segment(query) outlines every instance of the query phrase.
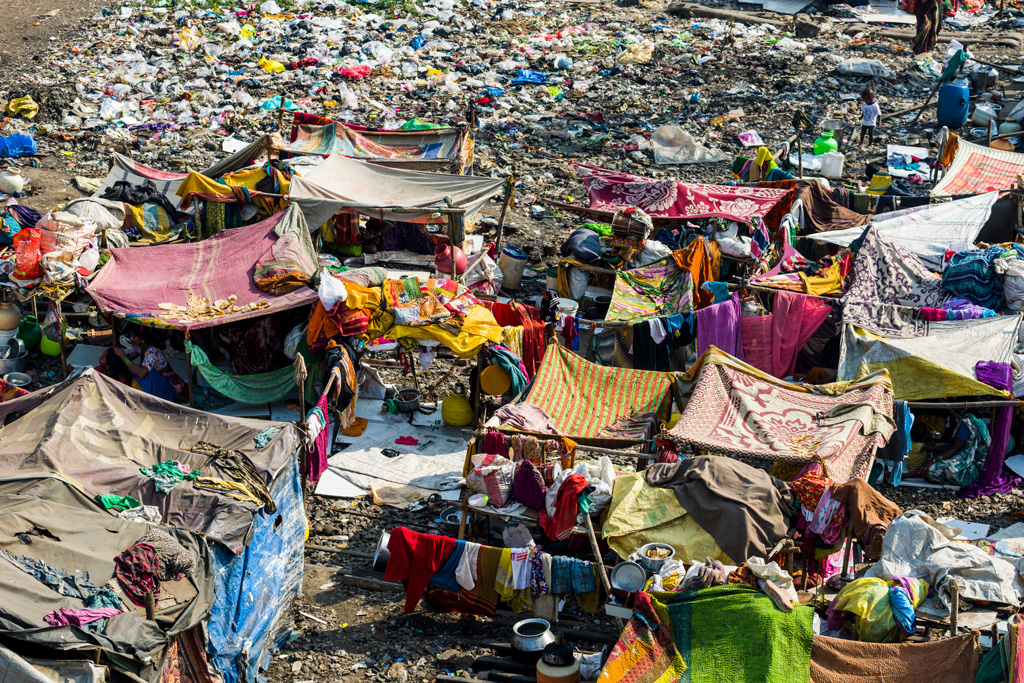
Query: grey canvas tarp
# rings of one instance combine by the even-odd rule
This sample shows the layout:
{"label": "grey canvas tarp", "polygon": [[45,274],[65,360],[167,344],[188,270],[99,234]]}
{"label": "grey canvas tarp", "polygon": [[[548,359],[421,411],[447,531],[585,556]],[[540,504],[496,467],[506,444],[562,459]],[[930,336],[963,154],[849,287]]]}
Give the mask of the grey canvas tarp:
{"label": "grey canvas tarp", "polygon": [[415,220],[429,216],[445,205],[448,198],[453,206],[465,209],[467,218],[479,211],[488,199],[501,193],[506,181],[502,178],[451,175],[398,169],[360,161],[333,154],[304,176],[293,178],[289,190],[289,200],[301,208],[311,229],[317,229],[340,210],[349,209],[365,214],[399,220]]}
{"label": "grey canvas tarp", "polygon": [[[171,637],[204,622],[215,599],[213,559],[206,542],[195,533],[168,527],[160,527],[199,558],[192,577],[184,579],[196,592],[192,599],[158,612],[156,622],[148,621],[127,603],[123,613],[110,618],[104,633],[93,633],[74,626],[52,627],[43,619],[49,612],[63,608],[80,609],[85,605],[79,598],[59,594],[18,565],[0,556],[0,635],[16,642],[65,650],[99,648],[131,660],[132,672],[152,681],[158,678],[164,650]],[[139,541],[151,525],[115,517],[65,482],[52,478],[0,481],[0,549],[17,556],[35,559],[74,575],[87,572],[94,586],[101,586],[114,577],[114,558]]]}
{"label": "grey canvas tarp", "polygon": [[[126,181],[132,184],[140,184],[147,180],[153,181],[159,192],[169,197],[176,197],[178,189],[187,177],[189,173],[167,172],[152,168],[134,160],[130,157],[114,152],[110,171],[99,188],[92,196],[99,197],[117,182]],[[215,179],[225,174],[248,166],[250,161],[259,157],[271,148],[270,136],[264,136],[255,142],[206,169],[200,171],[203,175]]]}
{"label": "grey canvas tarp", "polygon": [[[236,551],[250,539],[254,515],[261,507],[208,490],[195,489],[188,481],[165,493],[157,493],[154,482],[138,470],[161,461],[178,460],[200,470],[203,476],[231,479],[206,457],[187,451],[201,440],[229,450],[240,450],[252,463],[268,486],[297,454],[304,437],[295,425],[215,415],[169,402],[140,392],[89,369],[80,377],[19,418],[0,428],[0,480],[58,477],[91,499],[100,494],[130,495],[159,509],[166,524],[202,533]],[[281,429],[265,448],[255,449],[253,436],[270,425]],[[11,402],[25,401],[26,407],[37,400],[33,394]]]}

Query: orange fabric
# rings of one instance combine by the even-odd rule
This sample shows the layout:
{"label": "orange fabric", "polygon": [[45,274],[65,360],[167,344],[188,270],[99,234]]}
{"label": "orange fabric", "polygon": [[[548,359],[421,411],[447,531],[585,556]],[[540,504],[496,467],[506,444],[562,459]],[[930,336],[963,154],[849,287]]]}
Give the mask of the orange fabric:
{"label": "orange fabric", "polygon": [[[693,286],[694,308],[699,309],[711,305],[715,299],[713,293],[701,288],[704,282],[715,279],[716,268],[713,264],[707,241],[704,237],[699,237],[684,248],[673,252],[673,257],[679,267],[686,270],[691,274]],[[720,267],[720,253],[717,265]]]}
{"label": "orange fabric", "polygon": [[336,324],[329,320],[327,313],[321,302],[318,301],[314,309],[307,327],[307,343],[311,348],[322,334],[328,339],[338,336],[340,334],[340,330]]}
{"label": "orange fabric", "polygon": [[939,162],[942,167],[948,167],[953,161],[959,146],[959,137],[955,134],[951,134],[943,149]]}

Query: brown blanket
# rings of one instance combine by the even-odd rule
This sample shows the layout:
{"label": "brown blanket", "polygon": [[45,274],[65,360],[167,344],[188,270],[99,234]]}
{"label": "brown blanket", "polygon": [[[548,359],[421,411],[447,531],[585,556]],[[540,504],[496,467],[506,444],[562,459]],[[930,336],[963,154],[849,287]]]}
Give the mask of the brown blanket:
{"label": "brown blanket", "polygon": [[858,478],[834,489],[833,498],[844,505],[852,525],[854,536],[864,545],[867,555],[872,558],[880,557],[882,540],[889,523],[901,514],[901,509],[894,503],[883,496],[875,490],[862,478]]}
{"label": "brown blanket", "polygon": [[978,663],[976,638],[964,636],[923,643],[877,644],[845,640],[815,635],[812,642],[810,677],[811,683],[967,683],[974,681]]}
{"label": "brown blanket", "polygon": [[795,499],[789,485],[764,471],[724,456],[698,456],[670,464],[654,464],[645,471],[646,484],[661,488],[672,488],[679,503],[735,562],[742,562],[754,555],[761,557],[788,533],[790,517],[796,512]]}

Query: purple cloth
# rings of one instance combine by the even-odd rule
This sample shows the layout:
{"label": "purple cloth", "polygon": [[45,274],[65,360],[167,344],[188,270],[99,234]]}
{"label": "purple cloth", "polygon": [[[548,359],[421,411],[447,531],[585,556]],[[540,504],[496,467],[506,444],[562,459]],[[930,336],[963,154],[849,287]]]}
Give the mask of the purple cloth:
{"label": "purple cloth", "polygon": [[741,319],[741,305],[738,293],[734,293],[728,301],[712,305],[699,310],[695,313],[696,333],[696,350],[699,358],[707,348],[712,345],[740,360],[744,360]]}
{"label": "purple cloth", "polygon": [[112,617],[121,613],[121,610],[114,608],[100,608],[90,609],[86,608],[78,609],[61,608],[47,614],[44,618],[46,622],[52,626],[63,626],[72,625],[80,627],[98,620]]}
{"label": "purple cloth", "polygon": [[513,482],[513,496],[516,501],[535,511],[545,509],[546,487],[542,476],[530,460],[522,460],[517,466]]}
{"label": "purple cloth", "polygon": [[[991,432],[991,440],[978,481],[974,484],[961,488],[958,493],[959,498],[969,498],[996,493],[1007,493],[1021,485],[1021,478],[1012,476],[1005,476],[1003,467],[1009,440],[1013,411],[1013,406],[1006,406],[997,409],[994,423]],[[1012,390],[1013,386],[1012,369],[1009,364],[1003,363],[980,361],[975,366],[976,377],[979,381],[999,389]]]}
{"label": "purple cloth", "polygon": [[37,210],[19,204],[12,198],[6,205],[22,228],[29,228],[34,227],[42,217],[42,214]]}
{"label": "purple cloth", "polygon": [[964,298],[960,297],[953,297],[942,306],[948,312],[946,320],[963,320],[993,317],[997,314],[993,310],[979,306]]}

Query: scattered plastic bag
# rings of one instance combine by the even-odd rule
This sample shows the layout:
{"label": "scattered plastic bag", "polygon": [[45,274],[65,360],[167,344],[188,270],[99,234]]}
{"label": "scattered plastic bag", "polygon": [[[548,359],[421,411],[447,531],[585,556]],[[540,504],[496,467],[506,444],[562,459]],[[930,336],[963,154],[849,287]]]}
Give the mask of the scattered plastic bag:
{"label": "scattered plastic bag", "polygon": [[16,133],[6,137],[0,137],[0,158],[17,158],[31,156],[37,153],[37,146],[35,141],[31,136],[20,133]]}
{"label": "scattered plastic bag", "polygon": [[1013,311],[1020,311],[1024,297],[1024,261],[1014,258],[1004,258],[995,259],[993,263],[995,272],[1004,276],[1004,296],[1007,307]]}
{"label": "scattered plastic bag", "polygon": [[318,289],[318,296],[326,311],[332,310],[337,303],[347,300],[347,291],[343,283],[339,280],[331,275],[326,270],[321,273],[321,280]]}
{"label": "scattered plastic bag", "polygon": [[858,57],[844,60],[836,66],[836,71],[840,74],[844,75],[865,76],[870,76],[887,78],[893,75],[892,71],[881,62],[882,61]]}
{"label": "scattered plastic bag", "polygon": [[265,57],[261,57],[258,63],[258,66],[268,73],[283,73],[287,68],[280,62]]}
{"label": "scattered plastic bag", "polygon": [[639,42],[630,44],[617,56],[615,61],[620,64],[640,64],[648,62],[652,59],[655,45],[652,42],[646,40]]}
{"label": "scattered plastic bag", "polygon": [[680,126],[670,125],[664,125],[655,130],[651,138],[651,145],[654,152],[655,164],[682,164],[711,163],[731,160],[731,157],[720,150],[708,147],[697,141],[693,136]]}
{"label": "scattered plastic bag", "polygon": [[526,69],[518,69],[515,78],[511,81],[511,85],[540,84],[545,84],[549,81],[547,75],[543,73]]}
{"label": "scattered plastic bag", "polygon": [[14,117],[20,115],[29,120],[34,119],[39,110],[39,105],[33,100],[31,96],[25,96],[13,99],[8,103],[7,112]]}
{"label": "scattered plastic bag", "polygon": [[28,282],[38,280],[42,277],[42,270],[40,266],[41,253],[40,248],[41,230],[37,228],[24,228],[14,235],[13,242],[15,249],[15,269],[11,275],[12,279],[22,282]]}

